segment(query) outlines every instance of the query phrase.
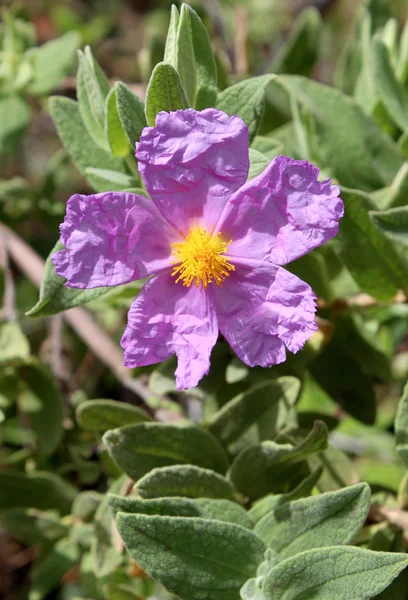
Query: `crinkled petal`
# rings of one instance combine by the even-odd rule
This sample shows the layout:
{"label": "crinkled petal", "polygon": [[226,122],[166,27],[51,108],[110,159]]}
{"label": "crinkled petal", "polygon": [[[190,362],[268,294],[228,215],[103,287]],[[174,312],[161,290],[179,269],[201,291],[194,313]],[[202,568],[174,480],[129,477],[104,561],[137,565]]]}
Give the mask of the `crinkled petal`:
{"label": "crinkled petal", "polygon": [[283,362],[286,358],[285,345],[291,352],[296,353],[317,328],[314,318],[315,314],[315,297],[310,286],[294,275],[282,268],[267,262],[237,260],[235,264],[236,269],[224,283],[223,287],[214,286],[215,301],[220,330],[241,360],[252,367],[258,365],[266,367]]}
{"label": "crinkled petal", "polygon": [[146,188],[162,214],[183,233],[187,233],[193,220],[208,230],[216,224],[228,197],[242,186],[247,178],[249,167],[248,144],[248,128],[238,116],[229,117],[224,113],[210,108],[202,111],[196,111],[192,109],[180,110],[172,113],[160,112],[156,118],[156,126],[145,128],[137,145],[136,156],[139,162],[139,169],[145,182]]}
{"label": "crinkled petal", "polygon": [[68,200],[65,220],[60,227],[61,239],[66,249],[58,252],[52,256],[57,274],[67,279],[66,286],[84,289],[106,286],[115,286],[148,276],[169,266],[171,262],[171,243],[181,240],[180,235],[170,224],[165,221],[151,200],[135,194],[124,192],[107,192],[89,196],[76,194]]}
{"label": "crinkled petal", "polygon": [[194,286],[186,287],[176,283],[169,271],[154,277],[146,283],[141,292],[131,306],[128,317],[128,324],[120,344],[125,350],[125,365],[130,368],[158,363],[168,358],[175,353],[178,358],[178,365],[175,375],[178,390],[196,386],[202,377],[209,372],[211,350],[216,342],[218,334],[217,320],[210,289]]}
{"label": "crinkled petal", "polygon": [[306,161],[300,161],[279,155],[262,173],[247,183],[231,197],[218,223],[216,230],[232,241],[228,249],[228,255],[259,260],[268,260],[279,265],[287,264],[337,235],[340,220],[344,211],[343,203],[339,196],[339,187],[330,185],[330,180],[318,181],[319,169]]}

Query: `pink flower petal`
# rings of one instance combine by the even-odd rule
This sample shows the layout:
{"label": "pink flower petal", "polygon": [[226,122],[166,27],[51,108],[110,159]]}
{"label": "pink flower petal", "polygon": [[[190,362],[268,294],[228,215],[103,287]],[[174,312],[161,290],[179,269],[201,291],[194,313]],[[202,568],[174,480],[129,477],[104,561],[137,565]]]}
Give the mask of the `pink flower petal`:
{"label": "pink flower petal", "polygon": [[108,192],[88,196],[76,194],[68,200],[65,220],[60,228],[61,240],[66,249],[58,252],[52,256],[57,274],[67,279],[66,286],[84,289],[106,286],[115,286],[148,276],[169,266],[171,261],[171,243],[181,240],[180,235],[163,218],[151,200],[135,194],[124,192]]}
{"label": "pink flower petal", "polygon": [[201,378],[209,371],[211,350],[216,342],[218,334],[217,320],[210,290],[194,286],[186,287],[176,283],[170,273],[162,273],[148,281],[132,305],[128,317],[128,324],[120,344],[125,350],[125,365],[130,368],[158,363],[168,358],[175,353],[178,358],[178,366],[175,374],[177,389],[186,389],[196,386]]}
{"label": "pink flower petal", "polygon": [[215,226],[228,197],[242,186],[247,178],[249,168],[248,145],[248,128],[238,116],[230,117],[224,113],[211,108],[198,112],[192,109],[182,110],[171,113],[160,112],[156,119],[156,127],[145,128],[137,146],[136,155],[147,190],[161,212],[180,232],[187,233],[193,221],[207,229]]}
{"label": "pink flower petal", "polygon": [[340,220],[344,211],[343,203],[339,197],[339,188],[330,184],[330,180],[318,181],[319,169],[306,161],[298,161],[287,157],[279,156],[259,175],[247,183],[231,197],[215,229],[232,241],[228,249],[228,255],[259,260],[268,260],[279,265],[287,264],[337,235]]}
{"label": "pink flower petal", "polygon": [[240,359],[252,367],[258,365],[266,367],[283,362],[286,357],[285,346],[292,352],[296,353],[317,328],[314,318],[315,312],[314,294],[310,286],[284,269],[267,262],[235,260],[236,270],[225,281],[222,287],[214,286],[215,301],[220,330]]}

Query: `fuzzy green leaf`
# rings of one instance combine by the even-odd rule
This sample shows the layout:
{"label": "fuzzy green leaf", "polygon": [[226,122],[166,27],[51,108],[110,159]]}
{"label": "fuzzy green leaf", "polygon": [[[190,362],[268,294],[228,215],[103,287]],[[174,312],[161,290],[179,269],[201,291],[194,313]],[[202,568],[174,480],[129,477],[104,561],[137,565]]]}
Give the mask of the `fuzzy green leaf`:
{"label": "fuzzy green leaf", "polygon": [[330,599],[343,600],[360,600],[373,597],[387,587],[393,580],[408,564],[408,558],[406,554],[376,552],[352,547],[344,546],[321,548],[307,551],[290,558],[280,563],[269,571],[263,582],[263,590],[266,600],[305,600],[309,598],[316,600],[326,600]]}
{"label": "fuzzy green leaf", "polygon": [[135,150],[135,144],[140,138],[142,131],[147,125],[144,104],[142,100],[137,96],[122,82],[115,83],[117,109],[120,121],[133,151]]}
{"label": "fuzzy green leaf", "polygon": [[276,78],[277,82],[294,94],[302,106],[308,110],[315,120],[317,141],[325,156],[325,163],[331,175],[335,176],[342,185],[368,191],[372,191],[391,184],[403,161],[393,140],[380,129],[361,109],[352,98],[333,88],[299,76],[282,75]]}
{"label": "fuzzy green leaf", "polygon": [[296,447],[290,444],[280,444],[270,441],[265,441],[258,445],[251,446],[241,451],[232,463],[229,475],[231,480],[240,491],[253,500],[279,489],[285,483],[297,472],[299,467],[306,458],[323,450],[327,447],[327,428],[323,422],[316,421],[315,426],[301,444]]}
{"label": "fuzzy green leaf", "polygon": [[29,53],[32,63],[32,79],[27,88],[27,93],[35,95],[44,95],[54,90],[60,82],[64,75],[66,75],[75,57],[75,54],[80,42],[80,37],[77,31],[70,31],[60,37],[43,44],[41,47],[33,49]]}
{"label": "fuzzy green leaf", "polygon": [[384,43],[379,39],[373,39],[373,51],[374,72],[376,83],[376,88],[380,97],[384,103],[391,117],[402,131],[408,130],[408,93],[404,86],[398,80],[391,64],[388,50]]}
{"label": "fuzzy green leaf", "polygon": [[319,480],[323,471],[323,467],[320,466],[308,476],[301,481],[292,491],[285,494],[269,494],[255,503],[249,512],[250,516],[257,522],[261,520],[266,514],[274,510],[278,507],[282,505],[304,497],[309,496]]}
{"label": "fuzzy green leaf", "polygon": [[375,226],[370,218],[370,213],[375,207],[369,196],[358,190],[350,190],[343,188],[341,196],[345,205],[345,214],[340,224],[340,230],[338,238],[340,254],[351,274],[363,291],[380,300],[387,301],[393,298],[399,289],[408,290],[408,264],[399,254],[392,243]]}
{"label": "fuzzy green leaf", "polygon": [[318,57],[321,38],[322,20],[319,12],[315,7],[311,7],[302,11],[293,26],[288,37],[285,41],[269,70],[274,73],[286,73],[310,76]]}
{"label": "fuzzy green leaf", "polygon": [[181,496],[195,498],[207,498],[224,499],[232,501],[236,501],[234,488],[224,477],[213,471],[199,467],[190,465],[175,465],[166,467],[154,469],[139,480],[135,486],[135,490],[142,498],[156,498],[170,496]]}
{"label": "fuzzy green leaf", "polygon": [[240,588],[247,579],[255,575],[258,564],[262,561],[265,548],[261,540],[250,531],[235,524],[212,521],[196,518],[153,516],[119,513],[116,520],[117,526],[123,540],[132,557],[151,576],[162,583],[169,591],[189,600],[237,600]]}
{"label": "fuzzy green leaf", "polygon": [[170,112],[182,109],[187,109],[189,105],[179,76],[175,69],[169,64],[163,62],[156,65],[151,76],[146,93],[146,100],[145,109],[147,121],[150,126],[154,127],[157,114],[162,111]]}
{"label": "fuzzy green leaf", "polygon": [[209,434],[192,425],[176,425],[160,423],[142,423],[134,425],[130,425],[106,432],[103,440],[109,452],[114,459],[129,476],[136,480],[156,467],[179,464],[191,464],[214,470],[220,473],[224,473],[228,466],[228,461],[224,451],[218,441]]}
{"label": "fuzzy green leaf", "polygon": [[78,421],[83,428],[88,430],[105,432],[109,429],[151,420],[151,417],[143,410],[138,407],[126,403],[113,400],[103,399],[96,399],[82,402],[78,407],[76,413]]}
{"label": "fuzzy green leaf", "polygon": [[[223,406],[221,410],[214,414],[209,423],[208,428],[211,433],[220,439],[223,444],[228,445],[232,443],[254,423],[261,419],[264,413],[270,410],[275,405],[280,402],[288,403],[288,398],[296,398],[300,390],[300,381],[293,377],[283,377],[276,380],[261,383],[238,395]],[[288,404],[293,404],[290,400]]]}
{"label": "fuzzy green leaf", "polygon": [[138,513],[149,515],[190,517],[197,517],[235,523],[252,530],[254,524],[247,511],[235,502],[223,499],[200,498],[194,499],[179,497],[162,497],[155,499],[142,499],[132,496],[123,497],[110,494],[108,500],[114,516],[119,512],[124,512],[133,514]]}
{"label": "fuzzy green leaf", "polygon": [[225,112],[230,115],[239,115],[249,128],[249,137],[250,143],[255,136],[258,130],[263,116],[265,103],[265,91],[270,82],[277,77],[274,75],[262,75],[264,76],[255,77],[242,81],[234,85],[229,87],[218,95],[216,106],[217,109]]}
{"label": "fuzzy green leaf", "polygon": [[111,289],[109,288],[99,288],[88,290],[84,290],[65,287],[64,284],[66,280],[56,274],[54,266],[51,259],[52,254],[64,248],[62,243],[58,241],[46,261],[43,280],[41,285],[39,299],[36,305],[27,312],[27,316],[36,317],[41,317],[53,315],[70,308],[84,304],[105,294]]}
{"label": "fuzzy green leaf", "polygon": [[115,184],[99,177],[88,173],[86,168],[93,167],[128,174],[127,167],[122,159],[114,158],[106,151],[95,144],[84,125],[81,116],[78,103],[70,99],[56,96],[51,98],[49,102],[50,112],[56,127],[59,137],[78,168],[84,176],[98,192],[124,189],[126,186]]}
{"label": "fuzzy green leaf", "polygon": [[403,206],[381,211],[370,211],[370,216],[375,226],[388,238],[405,246],[408,246],[408,206]]}
{"label": "fuzzy green leaf", "polygon": [[251,180],[262,172],[266,167],[269,164],[270,160],[260,152],[249,147],[249,154],[250,166],[247,180]]}
{"label": "fuzzy green leaf", "polygon": [[54,474],[37,472],[33,474],[25,474],[17,472],[5,471],[0,471],[0,509],[17,508],[21,507],[34,508],[41,510],[55,509],[64,514],[68,512],[77,493],[77,489],[66,481]]}
{"label": "fuzzy green leaf", "polygon": [[105,133],[108,144],[113,157],[125,157],[130,154],[131,148],[125,132],[122,126],[117,107],[117,92],[116,88],[112,88],[106,97],[105,106]]}
{"label": "fuzzy green leaf", "polygon": [[395,426],[397,450],[407,467],[408,467],[408,382],[405,386],[402,396],[400,400],[397,415],[395,421]]}
{"label": "fuzzy green leaf", "polygon": [[370,504],[370,489],[366,482],[344,489],[290,502],[279,506],[263,517],[256,525],[254,530],[264,542],[268,546],[278,552],[283,559],[316,547],[349,543],[365,522]]}

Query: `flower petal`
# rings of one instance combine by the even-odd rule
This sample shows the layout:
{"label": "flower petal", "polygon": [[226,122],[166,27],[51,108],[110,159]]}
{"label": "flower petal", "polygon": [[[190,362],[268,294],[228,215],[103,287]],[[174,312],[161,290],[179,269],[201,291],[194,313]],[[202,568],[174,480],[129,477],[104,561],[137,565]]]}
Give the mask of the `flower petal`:
{"label": "flower petal", "polygon": [[228,249],[228,255],[259,260],[268,260],[279,265],[287,264],[337,235],[340,219],[343,215],[344,209],[342,200],[338,197],[340,188],[330,185],[330,180],[318,181],[319,169],[306,161],[299,161],[279,155],[262,173],[247,183],[231,197],[214,232],[221,231],[225,237],[233,239]]}
{"label": "flower petal", "polygon": [[66,249],[58,252],[52,256],[57,274],[67,279],[67,287],[86,289],[104,286],[115,286],[148,276],[169,266],[171,262],[171,243],[181,240],[179,234],[163,218],[151,200],[135,194],[124,192],[108,192],[89,196],[76,194],[69,199],[64,223],[60,226],[61,240]]}
{"label": "flower petal", "polygon": [[136,151],[140,171],[144,180],[147,190],[161,212],[172,224],[186,235],[192,219],[208,230],[216,224],[228,197],[242,186],[247,178],[249,167],[248,142],[248,128],[238,116],[229,117],[224,113],[211,108],[201,111],[191,109],[181,110],[172,113],[160,112],[156,118],[156,127],[149,127],[144,129]]}
{"label": "flower petal", "polygon": [[265,262],[249,260],[237,260],[235,264],[236,269],[224,283],[223,288],[214,286],[215,300],[220,330],[241,360],[252,367],[258,365],[266,367],[283,362],[286,358],[285,345],[291,352],[296,353],[317,328],[314,318],[315,312],[315,297],[310,286],[281,267]]}
{"label": "flower petal", "polygon": [[210,290],[194,286],[186,287],[176,283],[170,273],[162,273],[148,281],[130,308],[127,327],[121,341],[121,345],[125,351],[125,365],[129,368],[153,364],[163,361],[175,353],[179,359],[176,374],[177,389],[186,389],[196,386],[202,377],[209,372],[211,350],[216,342],[218,334],[217,320]]}

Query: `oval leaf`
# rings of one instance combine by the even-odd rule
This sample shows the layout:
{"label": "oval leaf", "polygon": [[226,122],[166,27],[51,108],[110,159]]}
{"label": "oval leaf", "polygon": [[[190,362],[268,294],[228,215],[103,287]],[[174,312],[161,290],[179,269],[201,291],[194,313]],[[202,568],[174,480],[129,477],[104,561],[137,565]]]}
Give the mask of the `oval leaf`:
{"label": "oval leaf", "polygon": [[178,464],[192,464],[224,473],[228,466],[228,461],[224,451],[216,439],[209,434],[192,425],[173,425],[161,423],[143,423],[132,425],[109,431],[104,436],[103,440],[113,458],[129,476],[136,480],[154,468]]}
{"label": "oval leaf", "polygon": [[177,465],[168,467],[158,468],[153,470],[138,481],[135,487],[135,491],[143,498],[155,498],[169,496],[182,496],[196,498],[218,498],[236,501],[234,489],[226,479],[213,471],[190,465]]}
{"label": "oval leaf", "polygon": [[280,563],[266,575],[263,585],[263,591],[266,600],[302,600],[308,598],[315,600],[325,600],[329,599],[344,600],[360,600],[373,597],[387,587],[393,580],[408,564],[408,558],[405,554],[377,552],[345,546],[323,548],[306,551]]}
{"label": "oval leaf", "polygon": [[171,592],[190,600],[237,600],[240,588],[247,579],[255,575],[258,564],[262,561],[265,548],[261,540],[250,531],[237,525],[195,518],[150,516],[119,513],[116,520],[119,532],[132,557],[150,576],[159,581]]}
{"label": "oval leaf", "polygon": [[285,558],[316,547],[349,543],[364,523],[369,509],[370,501],[370,488],[365,482],[342,490],[319,495],[286,503],[276,508],[262,518],[257,524],[254,531],[259,535],[266,545],[274,549],[281,557]]}
{"label": "oval leaf", "polygon": [[103,399],[96,399],[83,402],[78,407],[76,412],[77,418],[81,426],[85,429],[104,432],[115,427],[138,423],[145,421],[150,421],[151,417],[143,410],[135,406],[125,403],[113,400]]}
{"label": "oval leaf", "polygon": [[154,127],[157,114],[162,111],[170,112],[182,109],[187,109],[189,105],[178,74],[176,70],[170,65],[162,62],[156,65],[151,76],[146,93],[146,106],[145,108],[147,121],[150,126]]}

